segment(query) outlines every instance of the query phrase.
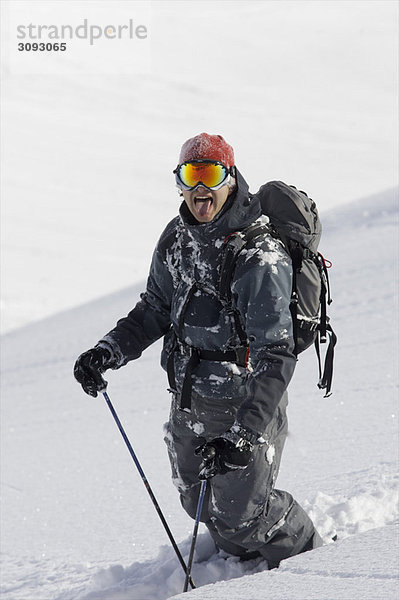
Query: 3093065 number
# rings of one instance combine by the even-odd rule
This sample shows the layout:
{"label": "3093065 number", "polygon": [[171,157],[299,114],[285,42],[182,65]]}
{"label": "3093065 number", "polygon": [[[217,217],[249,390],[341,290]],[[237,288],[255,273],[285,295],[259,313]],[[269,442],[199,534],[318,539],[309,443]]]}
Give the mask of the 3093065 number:
{"label": "3093065 number", "polygon": [[28,51],[26,52],[34,51],[32,52],[40,51],[38,52],[47,51],[61,51],[61,52],[66,50],[66,43],[64,42],[60,43],[56,42],[55,43],[47,42],[48,43],[40,42],[41,43],[33,42],[34,43],[29,42],[22,43],[18,43],[18,51]]}

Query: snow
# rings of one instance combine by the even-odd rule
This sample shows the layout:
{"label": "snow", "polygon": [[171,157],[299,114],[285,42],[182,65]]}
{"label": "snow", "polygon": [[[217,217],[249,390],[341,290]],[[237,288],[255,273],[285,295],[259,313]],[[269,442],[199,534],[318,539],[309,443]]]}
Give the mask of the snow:
{"label": "snow", "polygon": [[[278,571],[255,573],[229,581],[225,581],[193,591],[191,595],[193,599],[214,600],[241,600],[246,597],[255,600],[262,600],[266,598],[274,598],[302,600],[329,600],[341,598],[348,600],[358,597],[368,600],[379,598],[397,598],[398,583],[394,574],[397,567],[397,559],[391,549],[398,543],[398,527],[386,527],[381,529],[373,529],[354,538],[348,538],[343,541],[291,559],[282,564]],[[173,598],[181,600],[184,596],[179,594]],[[371,555],[370,548],[375,549]],[[385,542],[381,543],[381,535]]]}
{"label": "snow", "polygon": [[[4,332],[146,279],[150,254],[164,226],[176,213],[180,202],[172,173],[183,141],[202,131],[222,134],[234,147],[237,164],[255,192],[265,181],[282,180],[308,192],[322,211],[393,187],[398,184],[397,157],[397,3],[383,0],[356,1],[315,0],[187,2],[156,0],[151,3],[150,41],[153,67],[147,74],[125,74],[118,69],[135,58],[123,45],[112,72],[94,73],[92,56],[100,47],[99,43],[69,62],[66,73],[18,73],[9,58],[15,50],[15,40],[7,29],[3,34],[2,139],[2,327]],[[131,0],[114,2],[24,1],[1,3],[3,28],[10,12],[16,11],[21,22],[67,23],[88,18],[91,23],[124,23],[137,12]]]}
{"label": "snow", "polygon": [[260,265],[263,266],[267,264],[271,264],[271,272],[274,274],[278,274],[277,264],[282,263],[283,265],[287,265],[287,261],[286,256],[282,250],[274,241],[270,241],[272,242],[268,242],[268,250],[264,250],[260,247],[262,242],[257,242],[254,248],[246,249],[244,248],[240,253],[245,257],[245,261],[250,261],[254,255],[256,256]]}
{"label": "snow", "polygon": [[266,456],[267,462],[271,465],[272,465],[275,454],[275,449],[274,445],[270,445],[267,451]]}
{"label": "snow", "polygon": [[[387,2],[329,2],[237,2],[212,2],[212,20],[202,3],[152,3],[153,71],[145,76],[36,75],[20,77],[5,67],[3,187],[3,308],[1,426],[1,595],[6,600],[156,600],[180,598],[185,576],[103,398],[86,397],[71,376],[75,356],[95,343],[140,297],[156,238],[177,210],[171,174],[181,142],[199,131],[220,132],[235,148],[237,161],[254,190],[266,180],[281,179],[308,191],[319,205],[324,229],[321,250],[334,264],[330,272],[334,302],[329,310],[338,336],[333,395],[325,400],[316,388],[317,368],[312,349],[302,354],[290,389],[289,432],[277,486],[294,494],[313,518],[327,545],[310,553],[291,558],[273,572],[259,559],[245,562],[214,552],[213,543],[201,525],[192,576],[198,587],[184,597],[208,599],[341,600],[398,598],[398,491],[397,326],[398,288],[397,249],[398,198],[394,144],[394,52],[397,5]],[[187,560],[193,523],[181,507],[172,479],[162,432],[169,410],[166,376],[159,367],[160,343],[119,371],[107,373],[108,392],[182,552]],[[216,79],[206,60],[196,61],[197,50],[209,57],[218,57],[223,47],[223,65],[234,64],[233,75],[225,65]],[[192,59],[197,63],[196,80],[191,73]],[[206,47],[197,36],[207,30]],[[188,52],[191,60],[182,61],[182,48]]]}

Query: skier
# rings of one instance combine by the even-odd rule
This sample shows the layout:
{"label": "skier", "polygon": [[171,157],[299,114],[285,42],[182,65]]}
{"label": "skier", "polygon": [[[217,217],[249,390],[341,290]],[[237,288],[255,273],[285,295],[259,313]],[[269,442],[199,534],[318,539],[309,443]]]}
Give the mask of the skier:
{"label": "skier", "polygon": [[[210,479],[201,517],[219,549],[244,558],[262,555],[271,569],[278,566],[281,560],[323,545],[309,517],[289,493],[274,488],[287,431],[287,388],[296,365],[290,308],[292,281],[291,261],[282,244],[268,234],[248,245],[237,260],[231,289],[236,311],[225,305],[218,294],[222,244],[229,234],[268,220],[261,214],[259,198],[249,193],[247,184],[235,165],[233,148],[220,136],[203,133],[188,140],[183,144],[175,173],[176,183],[183,200],[179,215],[167,225],[155,249],[145,292],[132,311],[92,348],[81,355],[75,364],[74,373],[86,393],[97,397],[96,377],[92,374],[119,368],[142,354],[145,349],[159,338],[164,337],[161,365],[167,370],[172,398],[170,416],[165,433],[173,480],[180,494],[182,506],[191,517],[195,517],[200,484],[199,475]],[[208,459],[210,446],[217,452],[212,460]]]}

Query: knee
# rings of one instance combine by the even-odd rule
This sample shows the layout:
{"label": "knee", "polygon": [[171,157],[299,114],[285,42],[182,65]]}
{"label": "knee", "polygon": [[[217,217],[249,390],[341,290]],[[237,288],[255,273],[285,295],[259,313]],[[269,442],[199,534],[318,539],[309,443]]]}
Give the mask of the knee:
{"label": "knee", "polygon": [[195,519],[196,511],[196,503],[195,498],[193,493],[187,493],[185,494],[180,494],[180,499],[182,506],[187,514],[192,518]]}

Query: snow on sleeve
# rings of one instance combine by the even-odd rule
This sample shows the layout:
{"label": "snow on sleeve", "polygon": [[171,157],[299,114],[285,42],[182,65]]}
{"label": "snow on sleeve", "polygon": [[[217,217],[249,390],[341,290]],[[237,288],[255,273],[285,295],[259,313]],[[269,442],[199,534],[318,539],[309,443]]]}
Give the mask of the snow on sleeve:
{"label": "snow on sleeve", "polygon": [[283,250],[283,248],[280,242],[269,237],[261,239],[255,243],[254,247],[250,248],[245,248],[241,251],[241,255],[245,257],[245,263],[256,257],[260,266],[271,265],[271,269],[274,274],[278,274],[278,265],[281,264],[285,266],[289,265],[287,255]]}

